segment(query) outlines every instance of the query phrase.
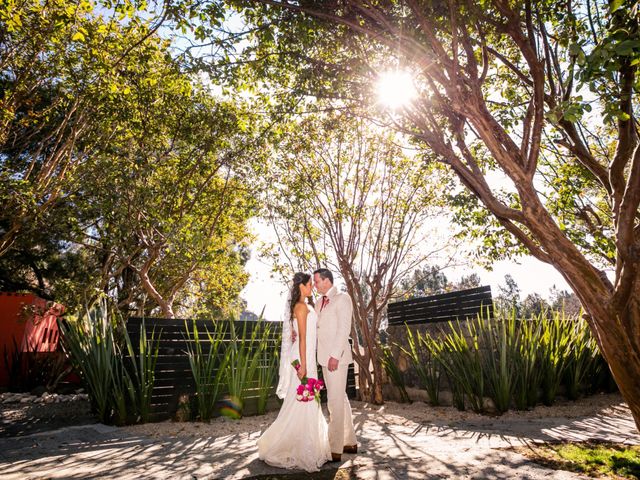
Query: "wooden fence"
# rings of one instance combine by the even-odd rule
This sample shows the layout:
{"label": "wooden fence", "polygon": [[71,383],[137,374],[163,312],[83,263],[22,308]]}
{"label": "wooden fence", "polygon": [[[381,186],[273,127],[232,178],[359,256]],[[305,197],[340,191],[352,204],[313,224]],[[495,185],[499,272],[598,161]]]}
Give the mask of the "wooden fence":
{"label": "wooden fence", "polygon": [[[195,393],[195,387],[187,353],[188,337],[185,324],[193,338],[194,320],[155,318],[144,318],[144,324],[148,339],[154,330],[159,341],[159,354],[155,371],[156,379],[152,397],[152,420],[156,421],[170,418],[175,414],[180,396],[186,394],[192,397]],[[225,348],[236,338],[240,338],[245,330],[248,337],[255,328],[260,328],[264,325],[270,325],[272,334],[269,338],[266,358],[280,350],[281,322],[227,321],[228,325],[221,349]],[[200,340],[203,344],[203,350],[207,353],[209,342],[207,330],[213,334],[216,324],[211,320],[195,320]],[[139,346],[141,318],[132,317],[127,321],[127,329],[137,355]],[[244,415],[257,414],[257,383],[250,386],[244,407]],[[347,383],[347,392],[350,398],[356,398],[356,383],[353,366],[351,365]],[[268,401],[268,408],[276,408],[279,404],[274,392]],[[259,369],[268,368],[267,362],[262,362]],[[222,397],[226,394],[226,388],[222,387]],[[235,328],[235,337],[231,331]]]}
{"label": "wooden fence", "polygon": [[388,322],[390,326],[396,325],[434,323],[458,319],[463,320],[474,318],[479,314],[493,316],[493,304],[490,286],[483,286],[469,289],[392,303],[388,304]]}

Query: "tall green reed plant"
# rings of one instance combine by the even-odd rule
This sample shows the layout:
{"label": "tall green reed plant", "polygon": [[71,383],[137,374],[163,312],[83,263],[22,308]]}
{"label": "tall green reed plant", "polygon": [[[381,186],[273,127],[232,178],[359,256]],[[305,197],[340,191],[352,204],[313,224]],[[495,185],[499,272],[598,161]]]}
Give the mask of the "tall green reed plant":
{"label": "tall green reed plant", "polygon": [[549,317],[544,313],[539,316],[541,323],[541,332],[539,344],[539,366],[541,374],[541,401],[548,406],[552,405],[557,395],[570,354],[571,350],[576,342],[572,335],[572,323],[565,318],[564,312],[553,312]]}
{"label": "tall green reed plant", "polygon": [[138,347],[139,354],[136,356],[133,344],[128,334],[124,336],[127,350],[129,354],[130,362],[128,362],[128,392],[136,413],[138,421],[147,422],[150,416],[152,394],[155,383],[155,372],[159,351],[161,332],[157,335],[154,327],[150,338],[148,338],[144,320],[140,324]]}
{"label": "tall green reed plant", "polygon": [[[228,350],[222,351],[223,342],[227,331],[225,322],[214,322],[213,334],[206,328],[207,338],[203,341],[200,336],[195,319],[191,327],[185,322],[187,353],[192,374],[194,379],[198,412],[201,421],[207,421],[212,418],[215,410],[216,404],[219,399],[226,372],[226,368],[229,360]],[[206,348],[202,347],[206,342]]]}
{"label": "tall green reed plant", "polygon": [[479,334],[479,353],[483,363],[483,370],[486,380],[488,397],[493,401],[497,413],[503,413],[510,408],[515,384],[515,368],[519,350],[519,342],[515,313],[499,320],[480,314],[473,322]]}
{"label": "tall green reed plant", "polygon": [[62,344],[76,370],[80,375],[88,393],[92,407],[102,423],[110,423],[115,416],[120,420],[127,415],[123,391],[126,372],[123,367],[122,360],[114,335],[115,319],[110,313],[105,300],[91,310],[87,309],[77,321],[67,322],[59,321]]}
{"label": "tall green reed plant", "polygon": [[[258,401],[257,406],[257,413],[260,415],[265,414],[268,400],[275,387],[275,382],[279,367],[279,352],[277,348],[270,349],[266,347],[259,356],[261,356],[258,369],[257,378]],[[278,345],[281,340],[280,335],[272,333],[271,325],[265,325],[263,332],[263,336],[266,346],[271,345]]]}
{"label": "tall green reed plant", "polygon": [[602,365],[599,361],[600,355],[596,340],[591,334],[587,322],[581,318],[577,318],[571,325],[571,335],[574,340],[567,359],[565,370],[564,382],[567,398],[574,400],[578,398],[582,392],[588,388],[587,384],[591,379],[596,378]]}
{"label": "tall green reed plant", "polygon": [[401,403],[411,403],[411,400],[407,392],[404,377],[398,367],[391,348],[387,345],[380,345],[380,349],[382,353],[381,362],[387,374],[393,383],[399,390]]}
{"label": "tall green reed plant", "polygon": [[485,376],[484,371],[484,364],[480,347],[476,322],[467,322],[464,328],[459,320],[457,321],[449,323],[450,331],[442,337],[442,348],[438,350],[438,358],[448,377],[450,384],[455,386],[458,395],[462,392],[466,401],[468,400],[470,406],[473,411],[479,413],[484,413]]}
{"label": "tall green reed plant", "polygon": [[[518,321],[518,351],[515,360],[515,378],[513,396],[515,408],[518,410],[525,410],[534,407],[538,400],[538,393],[541,382],[541,371],[539,367],[538,355],[538,350],[540,345],[541,325],[541,317],[530,319],[525,319]],[[515,311],[511,313],[515,319]]]}
{"label": "tall green reed plant", "polygon": [[238,408],[237,415],[242,416],[244,405],[248,391],[255,382],[260,359],[267,346],[267,340],[260,333],[261,327],[265,322],[260,320],[254,324],[249,335],[247,331],[247,326],[248,322],[244,322],[241,337],[238,336],[235,326],[231,326],[232,338],[228,348],[228,362],[226,368],[226,378],[229,395],[234,399]]}
{"label": "tall green reed plant", "polygon": [[428,332],[422,333],[418,331],[415,337],[408,324],[406,325],[407,337],[407,347],[397,344],[396,345],[409,359],[418,377],[420,384],[427,394],[429,403],[433,406],[439,406],[439,400],[441,372],[439,365],[435,357],[432,353],[432,349],[430,345],[434,340]]}

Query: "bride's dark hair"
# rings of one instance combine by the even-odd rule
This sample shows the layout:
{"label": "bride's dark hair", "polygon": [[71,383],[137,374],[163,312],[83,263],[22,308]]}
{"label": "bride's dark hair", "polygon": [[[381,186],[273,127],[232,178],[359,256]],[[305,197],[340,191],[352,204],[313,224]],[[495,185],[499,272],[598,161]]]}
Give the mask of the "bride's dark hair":
{"label": "bride's dark hair", "polygon": [[[308,283],[311,279],[311,275],[306,273],[300,272],[294,273],[290,295],[290,303],[289,307],[290,313],[290,322],[293,323],[293,314],[295,306],[300,300],[301,297],[300,286]],[[312,297],[307,297],[308,303],[313,306],[313,301]]]}

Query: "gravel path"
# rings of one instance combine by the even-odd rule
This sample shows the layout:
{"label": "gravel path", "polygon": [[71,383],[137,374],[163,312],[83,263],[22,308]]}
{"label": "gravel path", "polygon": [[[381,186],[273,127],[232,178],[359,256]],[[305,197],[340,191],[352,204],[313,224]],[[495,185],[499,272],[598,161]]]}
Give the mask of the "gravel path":
{"label": "gravel path", "polygon": [[268,467],[258,459],[255,443],[260,434],[275,418],[276,412],[235,421],[219,418],[208,424],[167,422],[118,428],[98,424],[74,427],[0,440],[0,479],[70,478],[193,478],[330,479],[434,479],[439,478],[474,479],[568,479],[586,478],[570,472],[555,471],[536,465],[509,448],[541,441],[598,439],[639,444],[640,440],[630,413],[618,395],[601,395],[572,403],[520,413],[510,412],[500,417],[479,416],[469,412],[459,412],[449,407],[432,408],[420,402],[404,405],[390,402],[381,407],[353,401],[356,427],[360,443],[358,455],[344,455],[342,464],[327,464],[319,474],[292,473]]}

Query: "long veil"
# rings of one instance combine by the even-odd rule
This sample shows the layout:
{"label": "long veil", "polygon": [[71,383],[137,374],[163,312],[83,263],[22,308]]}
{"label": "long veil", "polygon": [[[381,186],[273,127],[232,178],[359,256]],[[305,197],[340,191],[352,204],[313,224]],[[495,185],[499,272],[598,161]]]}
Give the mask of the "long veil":
{"label": "long veil", "polygon": [[292,334],[290,318],[290,309],[291,295],[290,290],[286,300],[282,315],[282,334],[279,371],[279,381],[277,386],[276,393],[279,398],[284,399],[289,389],[291,377],[290,352],[293,344],[291,341],[291,334]]}

